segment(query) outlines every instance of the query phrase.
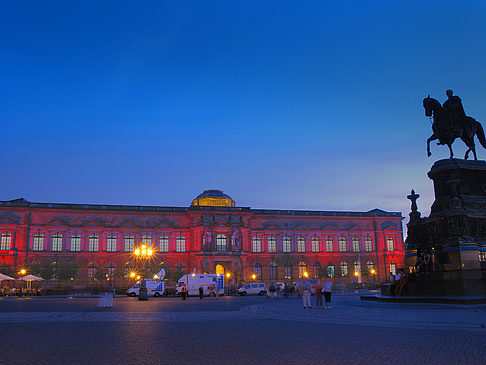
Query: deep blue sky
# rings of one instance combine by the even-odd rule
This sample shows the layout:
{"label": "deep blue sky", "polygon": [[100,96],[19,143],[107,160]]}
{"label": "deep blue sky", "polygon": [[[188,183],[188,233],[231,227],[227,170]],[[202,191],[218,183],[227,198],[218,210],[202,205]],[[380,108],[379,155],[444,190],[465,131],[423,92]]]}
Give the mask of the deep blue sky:
{"label": "deep blue sky", "polygon": [[[426,158],[425,141],[431,134],[429,120],[425,117],[421,100],[429,94],[443,102],[448,87],[462,98],[467,113],[486,124],[486,1],[351,1],[335,2],[319,1],[152,1],[81,1],[4,2],[0,9],[0,107],[2,176],[0,180],[0,201],[23,197],[30,201],[186,206],[205,188],[220,188],[233,197],[240,207],[366,211],[376,207],[409,214],[407,195],[413,187],[422,195],[418,208],[428,215],[434,189],[426,174],[435,160],[448,157],[447,148],[432,145],[432,158]],[[455,147],[457,157],[463,157],[464,149],[459,141]],[[478,147],[479,158],[485,159],[486,151]]]}

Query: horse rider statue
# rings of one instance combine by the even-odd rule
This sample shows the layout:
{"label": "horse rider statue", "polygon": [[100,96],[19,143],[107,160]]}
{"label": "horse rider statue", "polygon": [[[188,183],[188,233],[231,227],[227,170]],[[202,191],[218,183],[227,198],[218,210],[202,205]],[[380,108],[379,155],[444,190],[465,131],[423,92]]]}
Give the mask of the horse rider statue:
{"label": "horse rider statue", "polygon": [[430,146],[430,142],[439,139],[438,145],[448,145],[450,152],[450,158],[453,158],[453,154],[452,145],[456,138],[460,138],[465,143],[468,148],[464,158],[468,159],[469,152],[473,151],[474,159],[477,160],[474,139],[475,134],[482,146],[486,149],[486,141],[483,129],[480,123],[473,118],[466,115],[460,98],[453,94],[452,90],[447,90],[446,94],[448,98],[442,106],[437,100],[430,97],[430,95],[424,99],[423,104],[425,111],[425,116],[433,118],[432,128],[433,134],[427,141],[427,154],[431,157]]}

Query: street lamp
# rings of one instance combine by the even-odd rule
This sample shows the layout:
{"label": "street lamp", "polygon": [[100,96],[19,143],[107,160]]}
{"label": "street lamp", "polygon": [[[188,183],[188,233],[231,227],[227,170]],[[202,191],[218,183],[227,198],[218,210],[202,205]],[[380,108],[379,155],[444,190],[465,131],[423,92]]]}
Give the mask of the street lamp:
{"label": "street lamp", "polygon": [[[148,300],[148,296],[147,291],[145,279],[145,268],[147,260],[151,258],[153,253],[152,248],[148,247],[146,244],[142,244],[141,246],[134,249],[134,254],[136,258],[142,260],[142,278],[140,283],[139,294],[139,299],[144,301]],[[141,277],[137,277],[137,279],[139,278]]]}
{"label": "street lamp", "polygon": [[229,281],[231,275],[228,271],[228,273],[226,273],[227,283],[227,293],[229,296],[230,292]]}
{"label": "street lamp", "polygon": [[256,274],[253,274],[252,277],[253,281],[257,280],[256,279]]}
{"label": "street lamp", "polygon": [[[26,270],[25,269],[21,269],[19,272],[21,276],[21,278],[26,274]],[[22,280],[21,285],[20,296],[24,295],[23,294],[22,291],[23,293],[23,281],[25,280]]]}

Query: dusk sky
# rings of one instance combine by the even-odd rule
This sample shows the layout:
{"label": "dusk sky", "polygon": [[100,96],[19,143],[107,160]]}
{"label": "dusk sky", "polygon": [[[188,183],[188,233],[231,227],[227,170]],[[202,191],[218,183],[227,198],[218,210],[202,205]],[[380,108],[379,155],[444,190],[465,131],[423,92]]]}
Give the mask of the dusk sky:
{"label": "dusk sky", "polygon": [[[426,157],[426,140],[432,133],[429,119],[425,117],[421,100],[429,94],[443,103],[448,88],[461,97],[466,113],[486,125],[486,1],[297,1],[138,1],[15,1],[2,3],[0,14],[0,116],[2,175],[0,182],[0,201],[23,197],[29,201],[174,206],[189,206],[193,198],[207,188],[222,189],[240,205],[254,208],[365,211],[376,208],[409,214],[410,202],[405,198],[413,187],[421,196],[417,205],[428,216],[434,188],[426,175],[435,160],[448,158],[448,148],[431,144],[432,157]],[[455,156],[462,158],[465,150],[461,141],[454,143]],[[476,140],[479,159],[486,159],[486,152]]]}

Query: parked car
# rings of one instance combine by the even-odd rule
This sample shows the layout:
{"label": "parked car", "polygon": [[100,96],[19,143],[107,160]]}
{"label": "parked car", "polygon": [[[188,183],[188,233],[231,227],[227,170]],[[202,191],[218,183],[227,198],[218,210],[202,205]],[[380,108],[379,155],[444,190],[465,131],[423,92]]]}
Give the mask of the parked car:
{"label": "parked car", "polygon": [[238,289],[238,293],[243,296],[248,295],[266,295],[267,293],[267,285],[264,283],[249,283]]}

